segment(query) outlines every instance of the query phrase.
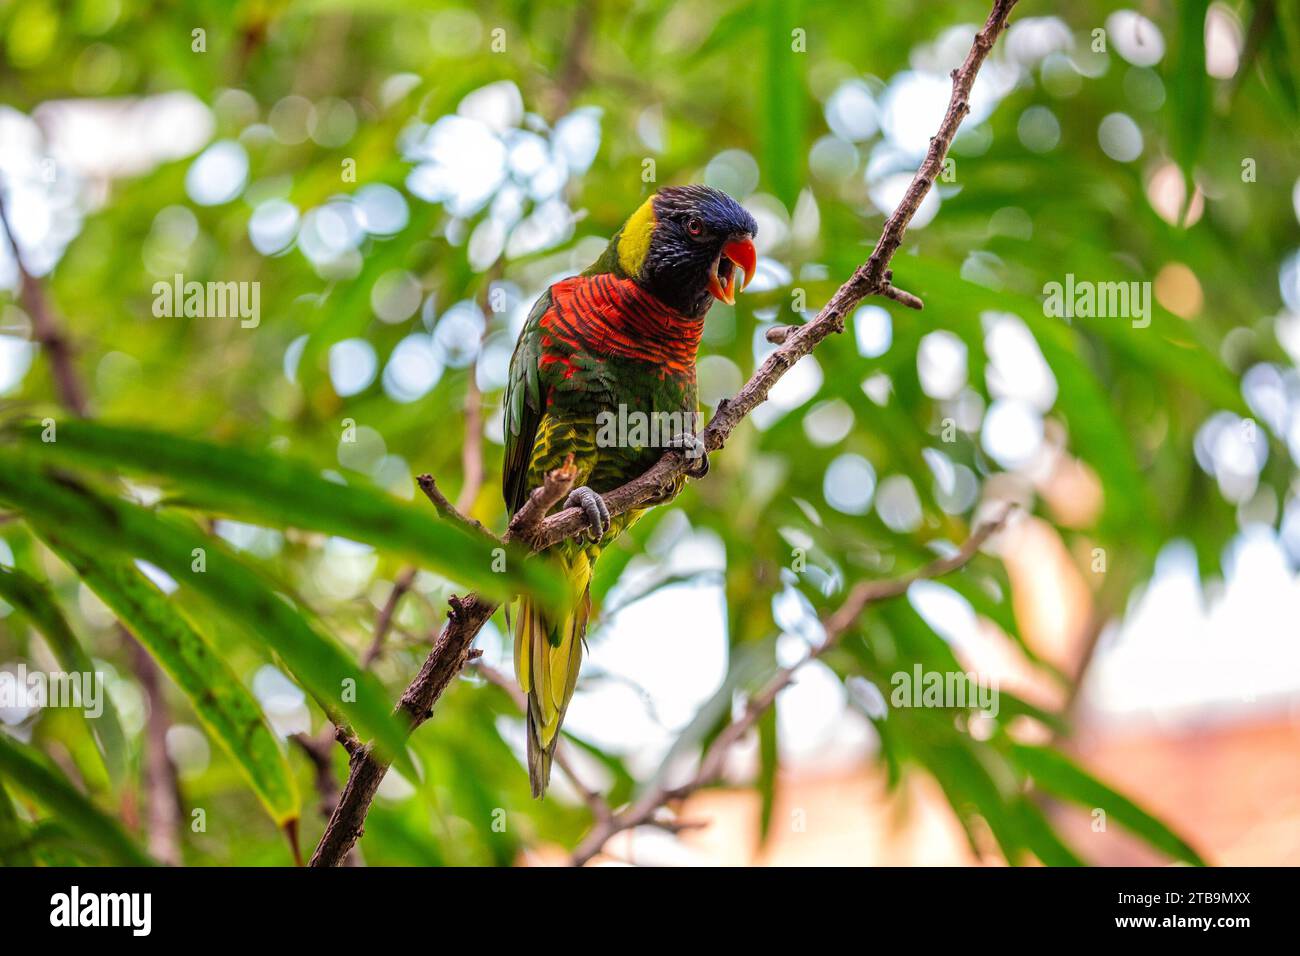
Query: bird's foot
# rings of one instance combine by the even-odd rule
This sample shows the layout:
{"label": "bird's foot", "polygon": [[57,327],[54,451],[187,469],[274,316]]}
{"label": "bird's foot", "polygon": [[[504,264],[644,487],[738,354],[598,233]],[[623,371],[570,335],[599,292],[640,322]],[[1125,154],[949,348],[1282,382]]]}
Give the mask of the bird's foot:
{"label": "bird's foot", "polygon": [[598,541],[604,536],[610,525],[610,513],[601,495],[584,485],[573,489],[566,500],[566,507],[578,506],[586,516],[589,526],[588,533],[592,540]]}
{"label": "bird's foot", "polygon": [[710,466],[709,457],[703,441],[695,434],[688,432],[683,432],[671,438],[664,444],[665,448],[681,450],[688,462],[687,473],[690,477],[697,479],[703,478],[708,474]]}

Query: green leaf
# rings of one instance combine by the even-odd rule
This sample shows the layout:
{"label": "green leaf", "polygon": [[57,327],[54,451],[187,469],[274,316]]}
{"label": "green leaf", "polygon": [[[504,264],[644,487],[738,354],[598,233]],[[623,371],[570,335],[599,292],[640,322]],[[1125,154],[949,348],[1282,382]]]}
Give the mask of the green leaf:
{"label": "green leaf", "polygon": [[116,822],[96,807],[73,787],[60,773],[48,764],[39,752],[0,731],[0,776],[20,788],[58,817],[62,824],[102,850],[110,861],[117,865],[130,866],[152,866],[153,862],[148,855],[138,848]]}
{"label": "green leaf", "polygon": [[[1018,820],[1009,808],[1004,790],[980,761],[980,752],[969,746],[968,742],[955,733],[944,733],[946,740],[925,740],[924,731],[908,742],[929,773],[936,779],[953,809],[961,818],[975,811],[984,819],[1009,863],[1018,863],[1026,846],[1026,840]],[[917,719],[927,720],[930,716],[922,713]]]}
{"label": "green leaf", "polygon": [[1275,9],[1276,29],[1268,39],[1269,74],[1278,88],[1280,96],[1289,108],[1292,116],[1300,112],[1300,83],[1297,78],[1297,73],[1300,69],[1300,11],[1294,3],[1275,3],[1267,4]]}
{"label": "green leaf", "polygon": [[572,745],[588,754],[601,765],[611,778],[611,783],[603,788],[607,802],[613,805],[628,801],[636,788],[636,781],[621,759],[574,735],[565,728],[564,736]]}
{"label": "green leaf", "polygon": [[1184,0],[1178,6],[1178,42],[1170,79],[1170,113],[1173,124],[1171,139],[1174,158],[1182,169],[1189,186],[1186,195],[1192,196],[1191,182],[1194,166],[1200,155],[1210,108],[1210,83],[1206,68],[1204,34],[1208,0]]}
{"label": "green leaf", "polygon": [[757,784],[761,800],[759,842],[761,846],[765,844],[770,832],[775,802],[776,782],[779,758],[778,752],[776,707],[775,703],[758,719],[759,751],[760,763]]}
{"label": "green leaf", "polygon": [[1198,853],[1163,823],[1128,799],[1094,778],[1059,752],[1046,747],[1012,744],[1011,758],[1045,791],[1089,809],[1101,808],[1107,815],[1173,858],[1197,865],[1206,865]]}
{"label": "green leaf", "polygon": [[[0,568],[0,596],[17,609],[41,632],[58,662],[67,673],[93,675],[95,671],[94,665],[74,635],[49,588],[41,582],[19,570]],[[115,708],[109,695],[105,690],[102,694],[102,710],[98,718],[91,718],[82,713],[102,755],[105,767],[114,783],[121,780],[126,765],[126,742]]]}
{"label": "green leaf", "polygon": [[11,798],[0,780],[0,865],[20,867],[26,867],[35,865],[29,847],[29,836],[24,832],[25,828],[18,817]]}
{"label": "green leaf", "polygon": [[1000,688],[997,697],[999,711],[998,715],[999,723],[1005,726],[1015,717],[1030,717],[1057,734],[1066,735],[1070,732],[1069,722],[1060,714],[1043,709],[1008,691]]}
{"label": "green leaf", "polygon": [[80,577],[122,620],[189,699],[202,725],[230,754],[278,826],[299,817],[299,797],[285,756],[264,719],[260,706],[227,665],[181,613],[144,575],[128,564],[101,558],[62,542],[56,534],[42,534],[46,541],[77,573]]}
{"label": "green leaf", "polygon": [[39,428],[19,427],[17,432],[41,454],[98,466],[164,476],[184,487],[191,500],[257,522],[304,528],[344,537],[397,553],[499,599],[524,591],[551,605],[563,600],[567,588],[558,572],[541,560],[523,560],[523,554],[512,555],[502,572],[493,571],[497,542],[435,516],[431,508],[405,504],[370,486],[340,484],[322,477],[312,466],[290,458],[183,438],[151,430],[79,421],[59,423],[56,442],[42,442]]}
{"label": "green leaf", "polygon": [[403,757],[406,726],[392,714],[383,689],[373,676],[363,672],[341,647],[316,631],[284,597],[271,590],[258,574],[232,556],[219,542],[197,532],[193,526],[102,495],[63,473],[39,466],[24,455],[0,451],[0,499],[7,500],[38,525],[53,529],[79,547],[92,551],[108,547],[128,555],[146,559],[182,583],[202,593],[230,617],[241,622],[250,635],[279,654],[291,671],[328,711],[342,713],[364,737],[374,737],[388,757]]}
{"label": "green leaf", "polygon": [[804,142],[804,65],[808,54],[794,50],[794,29],[802,29],[799,15],[802,4],[796,0],[762,0],[761,16],[764,27],[765,68],[761,73],[763,82],[762,153],[764,171],[773,191],[788,209],[793,209],[803,180],[801,162],[806,153]]}
{"label": "green leaf", "polygon": [[[1024,851],[1028,851],[1048,866],[1080,866],[1083,862],[1062,841],[1036,806],[1014,792],[1015,776],[1003,755],[944,726],[927,714],[918,718],[936,725],[912,742],[928,770],[939,782],[955,811],[961,815],[973,808],[989,825],[1008,862],[1017,864],[1023,861]],[[948,740],[916,744],[925,733],[937,733]]]}
{"label": "green leaf", "polygon": [[1013,804],[1012,810],[1019,822],[1020,829],[1026,844],[1045,866],[1080,866],[1084,863],[1061,839],[1044,816],[1040,808],[1026,798],[1022,797]]}
{"label": "green leaf", "polygon": [[64,867],[102,864],[102,860],[95,848],[54,819],[42,819],[33,823],[28,831],[26,840],[36,859],[35,865],[51,867]]}

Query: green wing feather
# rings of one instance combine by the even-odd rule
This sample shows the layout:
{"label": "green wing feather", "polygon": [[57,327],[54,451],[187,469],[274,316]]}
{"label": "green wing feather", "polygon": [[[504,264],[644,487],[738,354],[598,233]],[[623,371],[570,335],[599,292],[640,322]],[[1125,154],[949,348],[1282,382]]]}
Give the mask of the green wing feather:
{"label": "green wing feather", "polygon": [[511,515],[520,508],[530,491],[527,479],[537,433],[546,405],[545,387],[541,381],[539,364],[542,352],[542,336],[541,319],[551,306],[551,294],[549,288],[536,302],[525,323],[511,360],[504,404],[505,422],[505,445],[503,469],[503,494]]}

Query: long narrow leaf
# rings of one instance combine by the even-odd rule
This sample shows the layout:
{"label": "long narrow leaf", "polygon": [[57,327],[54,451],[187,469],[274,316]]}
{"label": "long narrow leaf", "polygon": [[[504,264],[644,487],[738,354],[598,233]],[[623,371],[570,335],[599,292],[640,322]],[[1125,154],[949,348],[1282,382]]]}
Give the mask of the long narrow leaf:
{"label": "long narrow leaf", "polygon": [[1053,829],[1039,808],[1029,800],[1023,797],[1014,803],[1011,809],[1018,819],[1020,830],[1024,837],[1026,844],[1045,866],[1080,866],[1084,863]]}
{"label": "long narrow leaf", "polygon": [[803,177],[800,164],[804,154],[804,64],[807,60],[806,48],[799,47],[807,42],[806,36],[800,37],[795,31],[801,29],[800,3],[795,0],[764,0],[759,9],[764,29],[765,67],[762,71],[764,89],[762,126],[764,171],[773,191],[789,209],[793,209]]}
{"label": "long narrow leaf", "polygon": [[0,733],[0,775],[9,783],[20,788],[58,817],[63,824],[103,851],[112,863],[128,866],[148,866],[154,864],[148,855],[138,848],[113,820],[96,807],[80,793],[36,751],[4,733]]}
{"label": "long narrow leaf", "polygon": [[779,758],[777,723],[777,710],[775,704],[760,717],[757,727],[759,738],[759,771],[757,781],[760,798],[759,833],[759,847],[765,846],[770,835],[776,796],[776,787]]}
{"label": "long narrow leaf", "polygon": [[11,797],[0,780],[0,865],[19,867],[32,866],[34,861],[28,843],[29,837],[24,831],[23,823],[18,819]]}
{"label": "long narrow leaf", "polygon": [[1200,154],[1210,110],[1210,80],[1206,71],[1204,30],[1209,0],[1184,0],[1179,6],[1177,49],[1172,59],[1172,74],[1170,78],[1171,138],[1173,153],[1189,185],[1187,196],[1192,196],[1193,171]]}
{"label": "long narrow leaf", "polygon": [[[948,739],[926,740],[927,731],[920,731],[910,745],[927,770],[939,784],[953,809],[960,817],[976,811],[987,824],[1008,862],[1014,865],[1019,863],[1028,844],[1019,821],[1008,804],[1008,799],[976,754],[957,733],[947,734]],[[920,719],[929,721],[928,715]]]}
{"label": "long narrow leaf", "polygon": [[300,800],[286,759],[264,719],[257,701],[190,623],[143,574],[124,562],[105,559],[66,544],[53,534],[43,537],[83,580],[123,621],[189,699],[201,723],[235,761],[278,826],[298,817]]}
{"label": "long narrow leaf", "polygon": [[1012,745],[1011,754],[1014,761],[1045,791],[1088,808],[1100,808],[1115,820],[1173,858],[1197,865],[1206,865],[1198,853],[1163,823],[1125,797],[1099,781],[1058,752],[1049,748],[1025,745]]}
{"label": "long narrow leaf", "polygon": [[559,574],[542,561],[524,561],[520,555],[504,562],[504,571],[493,541],[435,516],[431,509],[407,505],[372,487],[331,482],[307,464],[282,456],[217,445],[144,429],[78,421],[59,424],[56,442],[42,442],[39,430],[24,427],[18,431],[41,456],[166,477],[184,487],[190,498],[251,521],[294,526],[342,536],[404,555],[426,567],[499,598],[523,591],[551,603],[562,601],[566,588]]}
{"label": "long narrow leaf", "polygon": [[[21,571],[0,569],[0,596],[24,614],[31,623],[42,633],[59,663],[68,673],[92,675],[95,667],[75,636],[47,586]],[[101,714],[96,718],[86,718],[110,776],[115,782],[121,779],[126,764],[126,742],[117,713],[109,696],[104,692]]]}
{"label": "long narrow leaf", "polygon": [[263,644],[276,651],[299,680],[327,709],[340,711],[362,735],[375,738],[389,757],[404,755],[405,726],[391,714],[382,686],[372,676],[361,671],[342,648],[316,631],[288,601],[268,587],[258,574],[232,556],[222,545],[180,521],[159,516],[143,508],[101,495],[73,479],[12,452],[0,452],[0,499],[8,501],[39,526],[53,530],[85,550],[108,548],[150,561],[178,580],[205,595]]}

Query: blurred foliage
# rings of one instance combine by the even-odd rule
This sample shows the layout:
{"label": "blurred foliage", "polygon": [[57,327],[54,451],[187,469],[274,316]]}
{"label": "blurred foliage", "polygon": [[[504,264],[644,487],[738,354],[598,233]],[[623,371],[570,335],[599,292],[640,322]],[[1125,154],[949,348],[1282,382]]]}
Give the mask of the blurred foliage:
{"label": "blurred foliage", "polygon": [[[185,809],[203,808],[209,825],[181,834],[187,864],[285,864],[292,859],[279,831],[291,792],[302,794],[304,845],[323,825],[311,796],[314,771],[300,751],[251,754],[219,700],[204,697],[205,680],[246,722],[250,690],[280,736],[321,730],[340,675],[359,676],[376,615],[408,559],[422,567],[360,701],[344,709],[361,727],[382,733],[385,704],[401,692],[443,618],[446,596],[488,582],[480,546],[414,499],[413,474],[429,472],[453,498],[462,489],[467,412],[482,400],[485,480],[470,509],[487,526],[505,525],[498,489],[501,373],[521,317],[546,283],[583,267],[656,182],[710,181],[743,197],[760,218],[763,279],[733,307],[714,306],[702,350],[702,394],[710,405],[740,385],[766,349],[762,330],[804,320],[866,256],[883,222],[881,184],[915,167],[877,126],[905,70],[943,84],[971,36],[954,26],[983,22],[988,4],[11,0],[0,7],[0,128],[17,137],[25,115],[55,140],[48,108],[79,99],[119,106],[107,137],[0,163],[11,217],[19,188],[73,197],[25,251],[74,345],[96,419],[150,429],[79,433],[61,409],[40,352],[2,398],[10,421],[54,419],[69,438],[43,451],[31,431],[9,429],[0,495],[15,517],[0,525],[0,560],[30,583],[28,602],[7,587],[0,608],[0,659],[50,667],[75,661],[70,634],[109,676],[132,761],[120,783],[83,720],[50,708],[22,716],[0,736],[0,860],[96,863],[140,857],[144,704],[115,612],[165,667],[174,722],[205,725],[218,746],[180,777]],[[1234,76],[1206,71],[1205,2],[1142,4],[1165,55],[1137,66],[1093,33],[1115,21],[1115,4],[1020,4],[1014,20],[1050,16],[999,42],[981,83],[997,91],[991,112],[971,117],[932,223],[917,223],[894,263],[895,282],[926,302],[922,314],[876,301],[790,376],[812,385],[732,437],[711,474],[614,545],[596,573],[596,602],[682,584],[666,556],[672,541],[708,533],[723,543],[727,679],[683,730],[659,774],[713,739],[737,694],[763,682],[786,624],[773,611],[794,600],[804,622],[837,605],[848,583],[914,568],[970,532],[983,494],[1017,499],[1057,531],[1090,585],[1102,619],[1120,612],[1175,537],[1194,544],[1207,576],[1248,513],[1287,501],[1293,474],[1285,431],[1243,396],[1242,376],[1291,364],[1277,331],[1280,268],[1295,229],[1298,24],[1294,4],[1258,2],[1213,7],[1237,25],[1242,44]],[[591,821],[578,800],[529,801],[516,711],[506,694],[468,674],[439,703],[435,717],[410,740],[408,775],[392,775],[374,806],[360,851],[371,865],[507,864],[537,845],[573,848]],[[968,710],[865,708],[892,782],[917,769],[934,776],[980,851],[1053,863],[1087,860],[1050,823],[1041,793],[1094,806],[1177,859],[1196,852],[1133,804],[1049,749],[1030,744],[1067,730],[1065,718],[1004,692],[999,719],[974,734]],[[981,441],[985,412],[1006,396],[1008,368],[989,354],[995,328],[1026,329],[1051,374],[1040,422],[1052,460],[1078,466],[1100,507],[1062,507],[1042,478]],[[896,671],[964,669],[950,643],[899,598],[874,610],[825,660],[857,707],[855,680],[885,689]],[[1044,315],[1043,285],[1070,274],[1096,281],[1154,281],[1149,327],[1125,319],[1064,320]],[[1214,413],[1261,418],[1267,452],[1247,489],[1209,472],[1193,452],[1199,431]],[[155,282],[260,282],[260,321],[157,315]],[[1036,662],[1002,565],[988,555],[943,582]],[[166,155],[167,141],[187,139],[180,119],[147,137],[125,105],[180,91],[212,126],[183,157]],[[630,799],[645,769],[619,750],[574,741],[614,802]],[[781,784],[776,716],[761,722],[753,783],[761,792],[764,833]],[[939,329],[965,373],[944,393],[918,370]],[[476,148],[509,142],[510,168],[476,200],[465,183],[485,173]],[[128,174],[95,163],[135,135],[158,156]],[[871,505],[836,507],[836,463],[879,492]],[[1098,128],[1121,113],[1139,133],[1138,155],[1123,162]],[[0,292],[4,336],[25,338],[31,324],[16,291]],[[248,162],[229,197],[203,193],[232,155]],[[192,544],[209,549],[207,578],[185,573]],[[1095,548],[1110,556],[1103,574],[1089,566]]]}

